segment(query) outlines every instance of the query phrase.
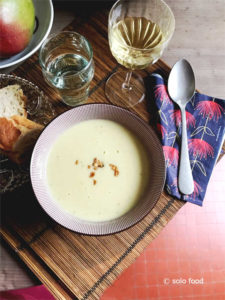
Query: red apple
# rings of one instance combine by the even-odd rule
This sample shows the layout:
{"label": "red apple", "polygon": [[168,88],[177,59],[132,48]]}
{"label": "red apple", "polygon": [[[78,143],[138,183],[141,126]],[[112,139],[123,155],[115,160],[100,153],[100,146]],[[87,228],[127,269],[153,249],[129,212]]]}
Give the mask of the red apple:
{"label": "red apple", "polygon": [[32,0],[0,0],[0,57],[9,57],[18,53],[25,49],[29,42],[32,36],[34,27],[35,17],[35,11],[34,6]]}

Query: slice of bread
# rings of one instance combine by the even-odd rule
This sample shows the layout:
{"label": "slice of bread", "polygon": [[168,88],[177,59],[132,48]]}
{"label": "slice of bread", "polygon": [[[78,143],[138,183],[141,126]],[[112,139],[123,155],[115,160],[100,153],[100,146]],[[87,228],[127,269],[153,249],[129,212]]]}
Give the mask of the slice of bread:
{"label": "slice of bread", "polygon": [[27,99],[23,92],[22,88],[17,84],[13,85],[9,85],[1,89],[0,90],[0,117],[6,117],[6,118],[10,117],[14,115],[18,115],[20,116],[27,117],[26,106]]}
{"label": "slice of bread", "polygon": [[16,85],[10,85],[1,89],[0,90],[0,152],[6,155],[13,161],[19,164],[24,162],[27,158],[28,159],[32,149],[40,133],[43,128],[43,126],[26,118],[27,116],[26,105],[27,99],[19,85],[15,84]]}
{"label": "slice of bread", "polygon": [[9,118],[4,117],[0,118],[0,148],[2,152],[6,155],[13,161],[19,164],[23,163],[28,157],[35,143],[43,128],[43,126],[24,117],[18,116],[20,115],[16,115]]}

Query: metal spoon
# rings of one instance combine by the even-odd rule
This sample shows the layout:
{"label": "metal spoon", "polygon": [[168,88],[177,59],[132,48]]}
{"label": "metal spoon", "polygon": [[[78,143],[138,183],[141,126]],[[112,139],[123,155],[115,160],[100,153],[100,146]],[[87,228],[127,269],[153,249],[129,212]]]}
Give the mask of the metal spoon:
{"label": "metal spoon", "polygon": [[182,117],[182,132],[181,151],[179,171],[178,182],[178,186],[181,193],[189,195],[193,193],[194,189],[194,185],[190,163],[188,149],[187,133],[186,120],[186,113],[185,108],[187,104],[194,94],[195,90],[195,79],[193,71],[191,66],[186,59],[181,59],[174,65],[170,73],[168,81],[168,90],[169,94],[173,101],[177,103],[180,108]]}

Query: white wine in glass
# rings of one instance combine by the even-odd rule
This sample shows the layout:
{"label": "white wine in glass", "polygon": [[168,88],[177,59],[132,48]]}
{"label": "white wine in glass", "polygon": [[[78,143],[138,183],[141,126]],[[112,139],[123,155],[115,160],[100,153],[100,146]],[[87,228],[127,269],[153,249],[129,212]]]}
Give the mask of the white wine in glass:
{"label": "white wine in glass", "polygon": [[111,102],[117,105],[123,105],[120,98],[123,98],[123,103],[125,102],[127,106],[133,106],[142,101],[145,96],[145,89],[142,77],[137,73],[132,71],[136,70],[145,69],[148,65],[153,64],[160,58],[165,48],[173,34],[175,27],[175,20],[172,12],[166,3],[161,0],[120,0],[115,3],[110,12],[109,16],[108,31],[109,43],[112,54],[118,62],[129,70],[115,73],[107,80],[105,92]]}

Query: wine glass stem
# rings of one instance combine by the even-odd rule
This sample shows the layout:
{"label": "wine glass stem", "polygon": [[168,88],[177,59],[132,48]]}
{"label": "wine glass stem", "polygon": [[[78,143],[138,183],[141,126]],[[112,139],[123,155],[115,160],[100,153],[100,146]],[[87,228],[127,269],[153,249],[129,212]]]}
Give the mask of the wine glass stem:
{"label": "wine glass stem", "polygon": [[127,90],[125,91],[131,90],[131,88],[132,88],[130,84],[130,80],[132,75],[132,71],[128,71],[126,75],[126,77],[124,83],[122,85],[123,90]]}

